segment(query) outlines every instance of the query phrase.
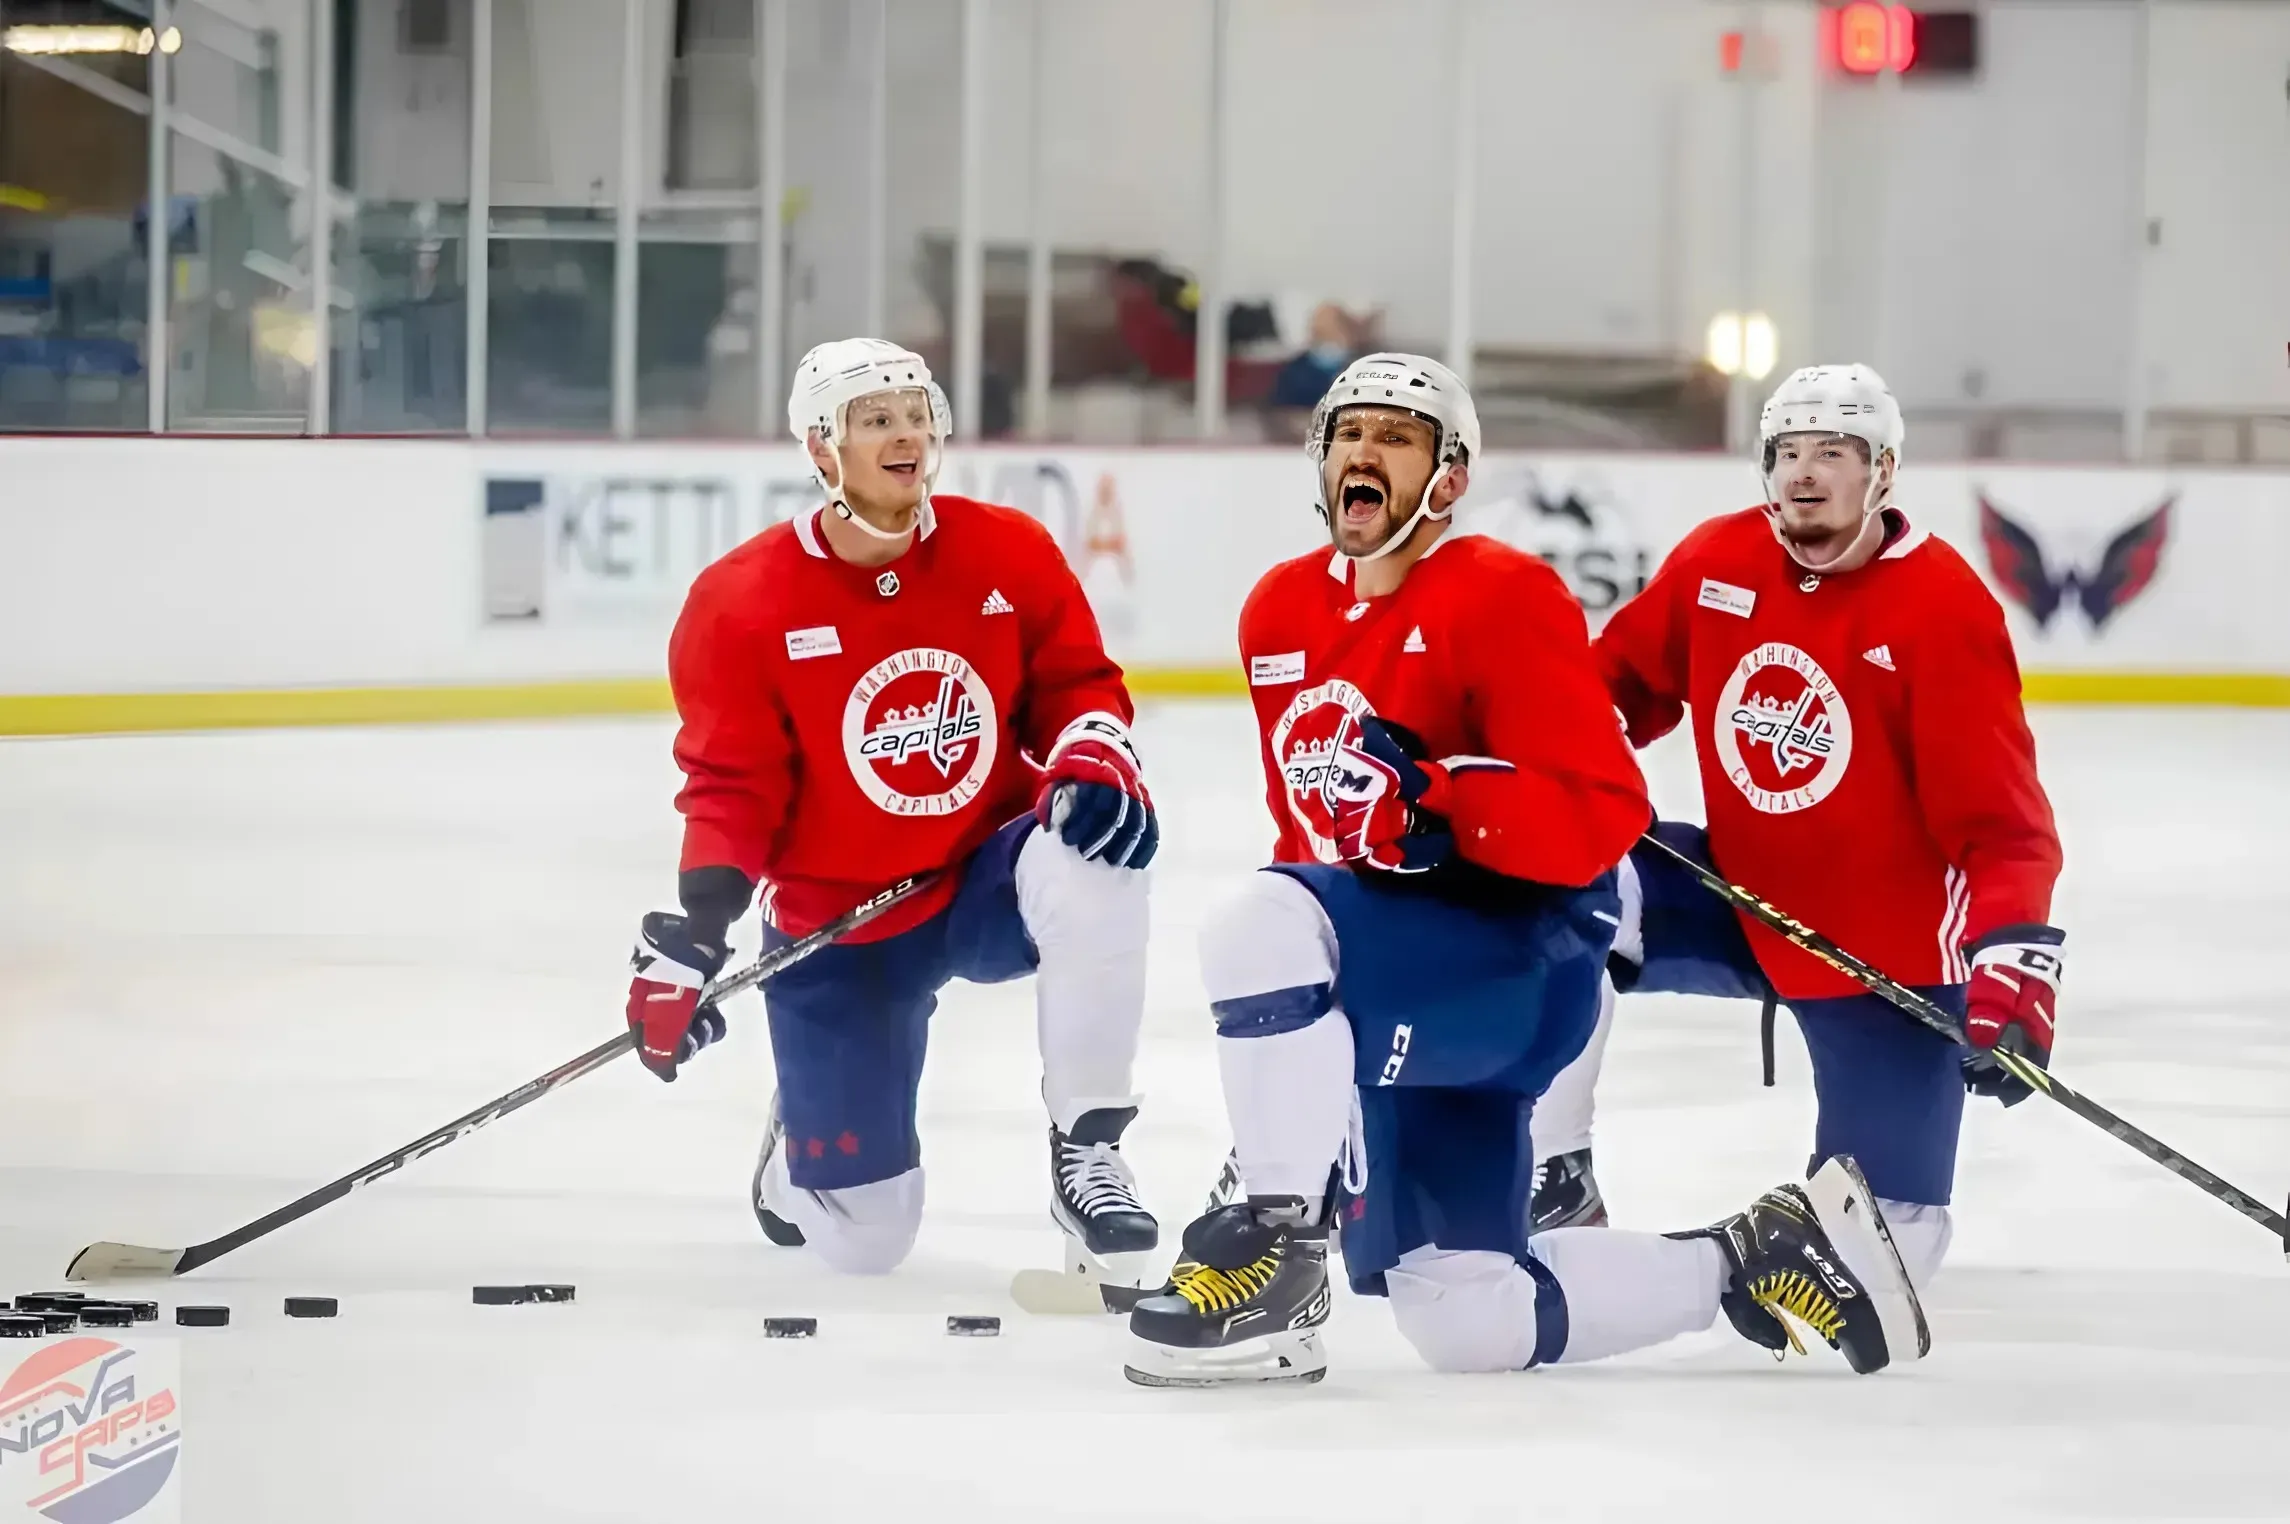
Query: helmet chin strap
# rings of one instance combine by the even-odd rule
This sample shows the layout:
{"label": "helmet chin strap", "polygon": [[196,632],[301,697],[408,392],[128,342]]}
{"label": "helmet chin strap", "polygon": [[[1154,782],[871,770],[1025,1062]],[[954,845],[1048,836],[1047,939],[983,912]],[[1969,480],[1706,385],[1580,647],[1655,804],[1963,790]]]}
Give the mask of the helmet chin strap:
{"label": "helmet chin strap", "polygon": [[1839,554],[1822,563],[1809,560],[1783,532],[1774,477],[1768,473],[1763,480],[1767,500],[1769,525],[1777,541],[1792,560],[1805,569],[1816,574],[1825,573],[1850,558],[1868,532],[1870,520],[1880,513],[1889,500],[1889,486],[1884,482],[1881,459],[1871,470],[1864,496],[1860,530]]}
{"label": "helmet chin strap", "polygon": [[[815,475],[829,495],[828,507],[840,518],[876,540],[890,542],[902,540],[919,529],[930,503],[941,460],[940,452],[933,445],[925,478],[923,493],[914,510],[914,523],[904,530],[888,531],[877,528],[850,506],[840,486],[828,487],[824,473],[814,467]],[[839,446],[831,440],[823,442],[835,463],[837,483],[843,481],[844,471]]]}
{"label": "helmet chin strap", "polygon": [[[1446,463],[1439,466],[1422,491],[1416,508],[1409,518],[1374,549],[1363,553],[1343,552],[1349,559],[1362,564],[1376,561],[1391,553],[1408,540],[1424,521],[1445,521],[1451,518],[1454,506],[1452,502],[1444,511],[1435,511],[1430,507],[1437,487],[1450,472],[1452,463]],[[1335,533],[1334,519],[1341,506],[1330,514],[1332,535]]]}

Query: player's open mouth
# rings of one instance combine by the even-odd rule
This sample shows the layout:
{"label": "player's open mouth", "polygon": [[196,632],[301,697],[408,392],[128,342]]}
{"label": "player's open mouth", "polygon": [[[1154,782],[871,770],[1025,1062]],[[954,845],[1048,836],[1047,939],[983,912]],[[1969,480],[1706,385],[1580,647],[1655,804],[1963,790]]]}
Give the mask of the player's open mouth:
{"label": "player's open mouth", "polygon": [[883,468],[886,473],[903,483],[911,483],[919,473],[919,462],[914,461],[886,462]]}
{"label": "player's open mouth", "polygon": [[1823,506],[1830,500],[1826,492],[1798,492],[1791,494],[1789,501],[1799,506],[1809,508]]}
{"label": "player's open mouth", "polygon": [[1350,481],[1344,485],[1341,501],[1342,516],[1347,523],[1369,524],[1380,520],[1387,499],[1385,491],[1380,485],[1366,481]]}

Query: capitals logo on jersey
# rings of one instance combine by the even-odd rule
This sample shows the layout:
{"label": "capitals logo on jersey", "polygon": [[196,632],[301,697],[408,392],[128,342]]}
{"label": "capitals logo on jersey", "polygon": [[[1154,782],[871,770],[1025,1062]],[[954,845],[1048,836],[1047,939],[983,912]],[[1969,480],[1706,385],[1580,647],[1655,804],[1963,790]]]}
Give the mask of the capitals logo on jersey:
{"label": "capitals logo on jersey", "polygon": [[1852,720],[1837,686],[1817,661],[1798,647],[1782,642],[1765,642],[1744,655],[1727,678],[1712,713],[1713,744],[1727,777],[1757,811],[1779,815],[1804,810],[1826,798],[1842,779],[1849,765],[1852,745]]}
{"label": "capitals logo on jersey", "polygon": [[1369,701],[1353,684],[1338,677],[1297,692],[1272,729],[1271,748],[1282,777],[1287,805],[1320,862],[1334,864],[1345,860],[1336,847],[1338,802],[1355,792],[1342,775],[1342,748],[1358,739],[1361,719],[1375,713]]}
{"label": "capitals logo on jersey", "polygon": [[884,812],[905,816],[951,815],[979,796],[992,774],[1000,736],[992,695],[984,680],[964,657],[939,648],[912,648],[883,659],[860,678],[846,703],[842,730],[847,762],[861,790]]}

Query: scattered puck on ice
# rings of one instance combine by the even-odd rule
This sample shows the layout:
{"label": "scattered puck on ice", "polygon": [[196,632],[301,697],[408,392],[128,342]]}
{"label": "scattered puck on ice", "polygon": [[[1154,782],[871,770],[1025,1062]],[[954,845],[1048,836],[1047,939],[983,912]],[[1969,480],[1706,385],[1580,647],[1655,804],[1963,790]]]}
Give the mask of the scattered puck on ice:
{"label": "scattered puck on ice", "polygon": [[84,1293],[70,1292],[23,1293],[14,1298],[15,1308],[21,1312],[39,1312],[75,1305],[86,1300]]}
{"label": "scattered puck on ice", "polygon": [[950,1335],[972,1337],[995,1336],[1001,1332],[1001,1320],[998,1316],[986,1315],[950,1315],[947,1319],[947,1331]]}
{"label": "scattered puck on ice", "polygon": [[572,1302],[575,1298],[576,1287],[568,1284],[528,1284],[516,1286],[478,1286],[473,1288],[473,1302],[478,1305],[516,1305],[532,1303]]}
{"label": "scattered puck on ice", "polygon": [[176,1322],[179,1326],[192,1327],[221,1327],[229,1325],[231,1317],[230,1308],[218,1306],[179,1306],[176,1311]]}
{"label": "scattered puck on ice", "polygon": [[764,1333],[767,1338],[788,1339],[812,1338],[817,1333],[817,1319],[813,1317],[771,1317],[764,1320]]}
{"label": "scattered puck on ice", "polygon": [[81,1326],[91,1328],[123,1328],[131,1326],[135,1320],[131,1309],[125,1305],[94,1302],[85,1302],[78,1305],[74,1310]]}
{"label": "scattered puck on ice", "polygon": [[78,1326],[78,1318],[73,1312],[58,1310],[49,1310],[43,1312],[27,1315],[40,1317],[44,1321],[47,1333],[53,1334],[70,1332]]}
{"label": "scattered puck on ice", "polygon": [[130,1309],[134,1323],[156,1322],[159,1316],[159,1303],[152,1301],[135,1301],[131,1300],[117,1303]]}
{"label": "scattered puck on ice", "polygon": [[44,1336],[47,1332],[44,1316],[37,1313],[0,1313],[0,1338],[17,1338],[36,1339]]}
{"label": "scattered puck on ice", "polygon": [[288,1317],[302,1319],[321,1319],[337,1317],[339,1309],[338,1299],[330,1297],[290,1297],[285,1300],[284,1310]]}

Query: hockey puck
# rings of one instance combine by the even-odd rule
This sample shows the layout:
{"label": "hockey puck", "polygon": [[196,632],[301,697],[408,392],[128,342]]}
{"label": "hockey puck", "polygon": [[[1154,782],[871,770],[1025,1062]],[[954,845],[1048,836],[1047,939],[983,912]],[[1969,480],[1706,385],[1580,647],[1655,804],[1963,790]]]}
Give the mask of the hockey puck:
{"label": "hockey puck", "polygon": [[71,1292],[22,1293],[13,1299],[16,1310],[26,1312],[35,1312],[75,1305],[88,1299],[83,1293]]}
{"label": "hockey puck", "polygon": [[231,1315],[229,1307],[215,1306],[177,1306],[175,1322],[180,1326],[191,1327],[221,1327],[230,1325]]}
{"label": "hockey puck", "polygon": [[42,1337],[48,1332],[43,1315],[35,1313],[0,1313],[0,1338],[12,1338],[35,1339]]}
{"label": "hockey puck", "polygon": [[971,1337],[984,1337],[997,1336],[1001,1330],[1001,1320],[998,1316],[986,1315],[950,1315],[947,1319],[947,1331],[949,1335]]}
{"label": "hockey puck", "polygon": [[767,1338],[782,1339],[802,1339],[814,1337],[817,1331],[817,1319],[813,1317],[769,1317],[764,1320],[764,1333]]}
{"label": "hockey puck", "polygon": [[325,1319],[337,1317],[339,1310],[338,1299],[330,1297],[290,1297],[285,1299],[284,1310],[287,1317],[301,1319]]}
{"label": "hockey puck", "polygon": [[74,1313],[66,1311],[50,1310],[26,1315],[38,1317],[42,1319],[49,1334],[67,1333],[73,1331],[78,1325],[78,1318]]}
{"label": "hockey puck", "polygon": [[123,1328],[131,1326],[135,1320],[131,1309],[125,1305],[93,1302],[79,1304],[75,1310],[80,1325],[89,1328]]}
{"label": "hockey puck", "polygon": [[156,1322],[159,1316],[159,1303],[152,1301],[124,1300],[115,1304],[128,1307],[135,1323]]}
{"label": "hockey puck", "polygon": [[478,1286],[473,1288],[473,1302],[478,1305],[511,1305],[570,1302],[575,1299],[576,1288],[569,1284],[528,1284],[515,1286]]}

